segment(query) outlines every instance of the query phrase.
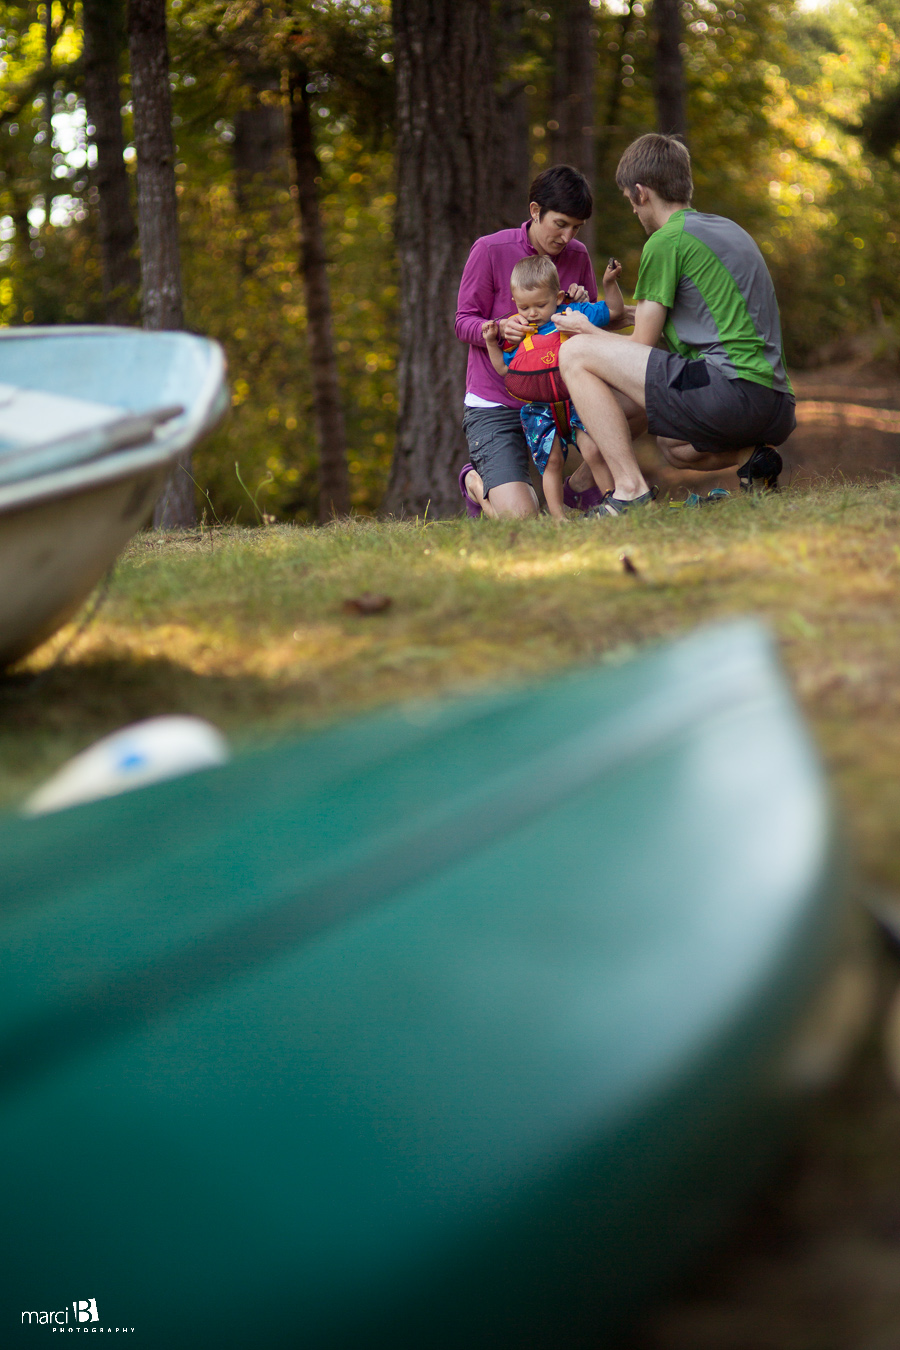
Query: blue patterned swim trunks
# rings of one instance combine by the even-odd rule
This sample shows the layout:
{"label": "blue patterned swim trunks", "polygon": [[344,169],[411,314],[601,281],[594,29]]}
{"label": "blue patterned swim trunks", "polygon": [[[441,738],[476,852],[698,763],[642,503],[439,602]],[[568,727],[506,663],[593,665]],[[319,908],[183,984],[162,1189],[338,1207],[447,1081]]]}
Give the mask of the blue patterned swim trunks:
{"label": "blue patterned swim trunks", "polygon": [[[528,447],[538,471],[543,475],[552,449],[554,440],[559,434],[551,412],[550,405],[541,403],[528,403],[523,406],[520,413],[523,430]],[[570,404],[570,424],[571,428],[569,443],[575,444],[574,434],[576,430],[585,430],[584,425],[575,409]],[[564,441],[562,446],[564,459],[567,453],[567,445]]]}

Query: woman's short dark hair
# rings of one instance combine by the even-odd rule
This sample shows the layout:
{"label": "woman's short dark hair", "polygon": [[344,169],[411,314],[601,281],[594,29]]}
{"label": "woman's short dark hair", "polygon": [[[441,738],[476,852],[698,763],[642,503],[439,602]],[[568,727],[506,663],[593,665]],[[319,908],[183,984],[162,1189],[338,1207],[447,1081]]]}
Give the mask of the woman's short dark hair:
{"label": "woman's short dark hair", "polygon": [[591,191],[585,177],[575,168],[565,164],[553,166],[541,172],[532,183],[529,192],[529,201],[537,204],[540,209],[539,220],[548,211],[555,211],[579,220],[586,220],[591,217],[593,204]]}
{"label": "woman's short dark hair", "polygon": [[632,194],[638,184],[655,191],[665,203],[690,203],[693,191],[690,155],[686,145],[676,137],[649,132],[631,143],[623,153],[616,170],[616,183],[620,190]]}

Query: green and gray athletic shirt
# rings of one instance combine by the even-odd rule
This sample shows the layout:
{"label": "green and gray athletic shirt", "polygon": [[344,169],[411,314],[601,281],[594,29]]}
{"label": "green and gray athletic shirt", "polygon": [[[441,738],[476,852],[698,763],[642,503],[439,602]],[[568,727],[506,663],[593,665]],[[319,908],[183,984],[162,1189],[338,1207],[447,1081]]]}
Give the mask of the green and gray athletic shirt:
{"label": "green and gray athletic shirt", "polygon": [[649,236],[643,250],[634,299],[658,302],[669,310],[663,333],[671,350],[689,359],[701,358],[719,367],[728,378],[748,380],[775,390],[794,393],[784,365],[779,312],[771,278],[759,248],[747,232],[727,218],[681,208],[661,228]]}

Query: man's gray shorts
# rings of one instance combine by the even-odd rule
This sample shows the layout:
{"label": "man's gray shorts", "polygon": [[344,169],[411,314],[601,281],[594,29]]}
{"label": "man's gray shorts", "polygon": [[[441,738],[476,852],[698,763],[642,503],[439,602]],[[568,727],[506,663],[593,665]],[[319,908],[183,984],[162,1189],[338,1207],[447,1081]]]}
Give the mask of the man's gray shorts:
{"label": "man's gray shorts", "polygon": [[651,434],[686,442],[701,452],[729,453],[757,444],[781,445],[796,427],[794,396],[742,379],[729,379],[717,366],[702,360],[691,360],[653,348],[644,380],[648,428]]}
{"label": "man's gray shorts", "polygon": [[467,407],[463,419],[463,428],[467,438],[470,460],[483,482],[486,495],[495,487],[512,482],[531,483],[530,470],[530,457],[518,410],[500,406],[491,408]]}

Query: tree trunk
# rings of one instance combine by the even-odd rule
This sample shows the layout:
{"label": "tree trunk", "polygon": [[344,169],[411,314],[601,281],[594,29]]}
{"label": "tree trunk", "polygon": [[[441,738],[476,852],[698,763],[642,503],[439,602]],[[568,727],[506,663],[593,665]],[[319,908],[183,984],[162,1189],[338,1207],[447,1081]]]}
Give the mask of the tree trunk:
{"label": "tree trunk", "polygon": [[681,51],[682,23],[680,0],[654,0],[653,14],[656,28],[655,81],[658,132],[667,135],[678,135],[685,139],[687,131],[683,63]]}
{"label": "tree trunk", "polygon": [[[152,331],[183,328],[182,296],[175,182],[175,150],[172,132],[169,69],[164,0],[129,0],[129,42],[135,141],[138,164],[138,217],[141,257],[143,327]],[[179,458],[153,514],[156,528],[190,527],[197,521],[189,453]]]}
{"label": "tree trunk", "polygon": [[[557,125],[551,128],[550,150],[553,163],[568,163],[583,173],[593,188],[595,173],[595,127],[596,40],[592,34],[597,18],[588,0],[556,0],[555,58],[551,99],[552,119]],[[582,227],[579,237],[592,251],[594,237],[593,218]]]}
{"label": "tree trunk", "polygon": [[400,349],[398,368],[399,422],[386,511],[446,516],[458,513],[457,475],[466,458],[461,426],[467,347],[455,338],[454,321],[460,275],[471,243],[494,224],[491,7],[482,0],[394,0],[393,14],[398,136],[398,195],[396,233],[401,282]]}
{"label": "tree trunk", "polygon": [[257,90],[252,107],[238,110],[234,121],[234,140],[232,148],[236,179],[236,193],[240,209],[253,209],[257,205],[258,187],[268,194],[276,179],[283,181],[285,138],[285,121],[280,101],[274,104],[262,101]]}
{"label": "tree trunk", "polygon": [[84,92],[89,134],[97,154],[97,164],[91,175],[97,195],[103,293],[106,321],[112,324],[134,323],[137,310],[140,271],[135,252],[137,233],[131,206],[129,179],[123,158],[124,146],[121,112],[120,63],[124,42],[124,17],[119,0],[83,0],[84,45]]}
{"label": "tree trunk", "polygon": [[235,115],[232,151],[235,174],[235,200],[239,212],[244,219],[240,252],[240,270],[244,278],[252,276],[269,253],[268,240],[278,227],[281,193],[289,184],[289,171],[286,153],[286,129],[283,101],[279,85],[275,104],[261,101],[259,87],[253,89],[254,101],[251,107],[238,110]]}
{"label": "tree trunk", "polygon": [[618,121],[622,93],[623,59],[627,51],[627,39],[632,28],[634,20],[634,6],[637,0],[628,0],[626,11],[621,18],[620,44],[612,60],[612,66],[604,125],[599,130],[599,134],[595,142],[595,162],[598,184],[604,185],[607,166],[616,137],[621,130]]}
{"label": "tree trunk", "polygon": [[47,79],[44,90],[45,154],[44,229],[49,228],[53,201],[55,197],[55,184],[53,154],[54,129],[52,121],[55,97],[55,79],[52,68],[52,61],[56,38],[52,17],[52,0],[45,0],[44,9],[44,58],[47,70]]}
{"label": "tree trunk", "polygon": [[528,216],[526,194],[530,180],[529,109],[524,80],[504,74],[528,52],[523,28],[526,6],[525,0],[500,0],[497,11],[497,66],[504,71],[495,95],[494,174],[497,211],[495,229],[512,228],[522,223]]}
{"label": "tree trunk", "polygon": [[314,417],[319,458],[319,521],[323,522],[349,511],[349,488],[346,461],[346,435],[335,353],[327,260],[319,203],[318,184],[321,180],[321,167],[315,150],[307,85],[310,74],[301,64],[291,69],[288,76],[290,145],[295,176],[302,235],[301,255],[307,310],[307,336],[313,384]]}

